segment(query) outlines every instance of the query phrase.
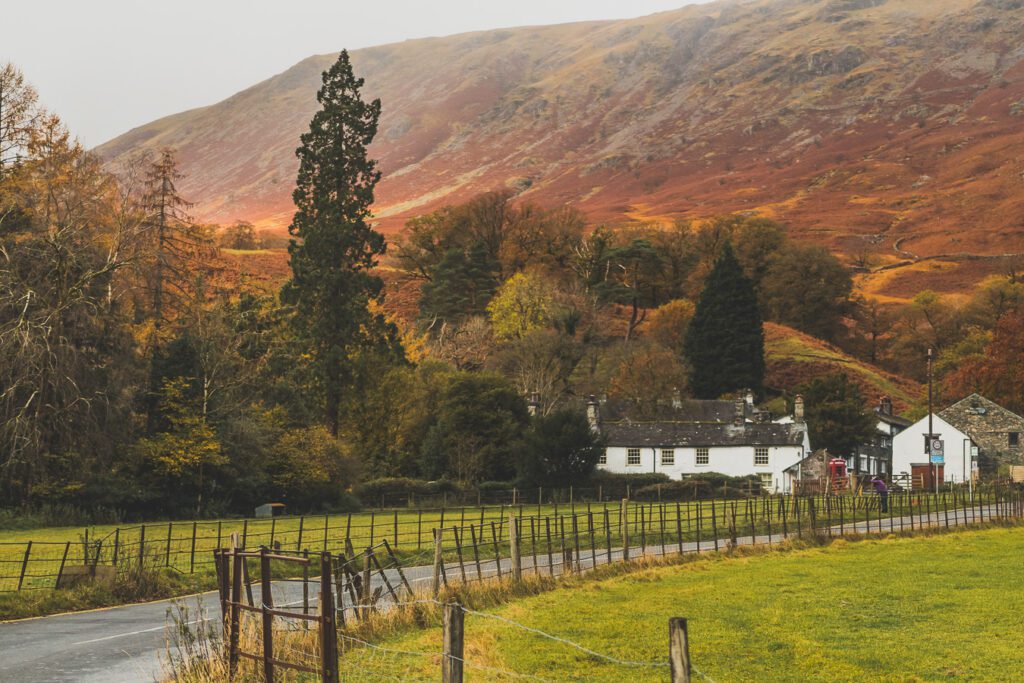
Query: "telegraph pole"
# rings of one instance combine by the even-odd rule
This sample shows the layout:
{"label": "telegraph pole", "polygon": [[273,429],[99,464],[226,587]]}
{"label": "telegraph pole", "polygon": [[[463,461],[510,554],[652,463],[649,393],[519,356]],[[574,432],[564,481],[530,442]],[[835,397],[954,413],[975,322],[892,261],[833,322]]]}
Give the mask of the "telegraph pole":
{"label": "telegraph pole", "polygon": [[934,489],[937,494],[938,488],[937,474],[938,472],[938,465],[932,461],[932,442],[934,437],[933,428],[933,349],[929,348],[927,352],[928,397],[928,435],[926,451],[929,461],[929,466],[933,474]]}

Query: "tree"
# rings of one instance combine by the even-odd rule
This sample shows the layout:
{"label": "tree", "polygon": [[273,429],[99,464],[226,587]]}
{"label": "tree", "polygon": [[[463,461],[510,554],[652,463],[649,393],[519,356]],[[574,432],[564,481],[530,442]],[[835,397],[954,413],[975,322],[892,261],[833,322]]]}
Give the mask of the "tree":
{"label": "tree", "polygon": [[438,322],[452,324],[458,323],[470,317],[483,315],[487,305],[499,284],[500,263],[489,255],[485,245],[479,241],[466,250],[454,247],[445,252],[439,263],[431,270],[431,278],[421,287],[420,316],[434,325]]}
{"label": "tree", "polygon": [[330,434],[337,436],[342,391],[351,378],[350,357],[358,348],[395,335],[380,313],[370,313],[369,302],[378,298],[383,288],[382,280],[370,272],[386,248],[385,239],[368,224],[375,186],[381,177],[375,162],[367,157],[367,147],[376,135],[381,101],[364,102],[360,93],[364,80],[354,76],[347,51],[342,51],[334,65],[324,73],[317,98],[321,108],[314,116],[298,150],[299,167],[293,199],[297,209],[288,231],[292,237],[289,248],[292,277],[282,292],[282,299],[296,308],[295,321],[310,344],[318,369],[323,397],[324,423]]}
{"label": "tree", "polygon": [[202,230],[194,224],[188,213],[191,204],[178,194],[176,183],[182,176],[178,171],[173,152],[170,148],[163,150],[147,171],[143,209],[145,213],[142,237],[144,276],[148,281],[151,294],[151,316],[158,346],[162,327],[179,312],[183,301],[189,297],[191,287],[200,269],[199,264],[208,256],[211,245]]}
{"label": "tree", "polygon": [[668,412],[674,398],[686,388],[686,370],[676,353],[654,342],[639,340],[624,345],[617,365],[608,384],[609,398],[624,402],[638,419],[652,419]]}
{"label": "tree", "polygon": [[114,278],[128,265],[124,244],[132,239],[133,225],[116,221],[119,197],[114,178],[103,171],[99,160],[73,141],[56,116],[45,116],[32,128],[24,159],[0,179],[0,495],[4,500],[26,503],[50,496],[65,502],[73,499],[88,477],[110,472],[115,446],[128,436],[137,368],[134,362],[134,343],[118,300],[111,295]]}
{"label": "tree", "polygon": [[499,339],[514,339],[546,326],[550,321],[554,304],[550,289],[538,275],[530,273],[517,273],[503,283],[487,307],[495,337]]}
{"label": "tree", "polygon": [[495,374],[462,372],[451,376],[435,401],[436,406],[434,421],[425,438],[423,446],[423,470],[425,475],[435,477],[450,476],[460,481],[475,482],[490,480],[507,480],[514,475],[515,454],[528,418],[525,401],[503,376]]}
{"label": "tree", "polygon": [[826,448],[834,455],[849,456],[858,445],[870,443],[876,428],[874,416],[866,409],[864,397],[857,386],[849,381],[845,374],[837,373],[814,379],[800,389],[805,402],[810,441],[815,449]]}
{"label": "tree", "polygon": [[963,362],[958,369],[945,378],[943,386],[947,395],[961,397],[973,392],[977,392],[1017,413],[1024,413],[1024,396],[1021,391],[1024,380],[1024,316],[1018,313],[1004,315],[1000,320],[982,354],[972,356]]}
{"label": "tree", "polygon": [[684,299],[675,299],[655,309],[649,317],[648,332],[651,338],[663,346],[681,355],[684,349],[684,343],[689,326],[695,312],[695,306],[691,301]]}
{"label": "tree", "polygon": [[705,399],[716,398],[730,391],[750,389],[760,394],[763,384],[764,369],[764,334],[761,314],[751,280],[745,276],[730,246],[727,242],[711,273],[707,277],[684,343],[684,351],[690,366],[690,389],[695,397]]}
{"label": "tree", "polygon": [[526,433],[518,461],[519,480],[527,484],[560,487],[578,484],[592,473],[604,448],[601,437],[592,430],[584,414],[578,410],[570,408],[562,408],[546,416],[534,417]]}
{"label": "tree", "polygon": [[850,298],[853,285],[849,270],[824,248],[811,246],[791,246],[782,250],[771,262],[761,282],[761,293],[766,315],[769,319],[789,325],[822,339],[834,341],[843,329],[843,318],[853,310]]}
{"label": "tree", "polygon": [[0,67],[0,179],[4,176],[5,168],[28,155],[28,148],[33,131],[43,115],[37,104],[38,97],[34,87],[26,82],[21,71],[9,62]]}
{"label": "tree", "polygon": [[197,404],[189,395],[193,393],[190,380],[185,377],[165,381],[160,394],[160,411],[167,423],[167,429],[147,438],[140,440],[137,446],[145,461],[177,487],[195,490],[195,512],[196,516],[202,515],[206,469],[224,464],[226,460],[222,453],[216,432]]}
{"label": "tree", "polygon": [[252,223],[245,221],[238,220],[230,226],[226,228],[220,238],[220,245],[225,248],[239,250],[257,250],[262,248],[262,241],[256,232],[255,227]]}

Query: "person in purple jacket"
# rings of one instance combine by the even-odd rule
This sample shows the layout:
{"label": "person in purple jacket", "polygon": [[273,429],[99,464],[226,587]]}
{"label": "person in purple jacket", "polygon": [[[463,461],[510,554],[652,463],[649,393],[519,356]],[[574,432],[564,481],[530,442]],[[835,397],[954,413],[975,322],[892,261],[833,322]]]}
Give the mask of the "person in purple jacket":
{"label": "person in purple jacket", "polygon": [[871,481],[879,498],[881,512],[888,512],[888,491],[884,479],[879,475],[875,475]]}

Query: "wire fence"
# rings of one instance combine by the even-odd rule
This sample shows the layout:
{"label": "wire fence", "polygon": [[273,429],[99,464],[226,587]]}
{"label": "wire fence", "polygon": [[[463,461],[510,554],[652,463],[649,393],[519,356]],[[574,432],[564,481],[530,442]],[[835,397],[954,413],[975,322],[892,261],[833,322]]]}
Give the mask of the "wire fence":
{"label": "wire fence", "polygon": [[764,536],[766,541],[820,530],[827,535],[844,534],[847,526],[895,531],[914,527],[917,513],[928,510],[957,522],[987,519],[990,507],[1003,509],[1012,489],[967,490],[954,489],[943,492],[891,492],[884,511],[876,494],[823,494],[811,496],[784,495],[682,502],[574,502],[566,504],[467,507],[202,522],[175,522],[119,527],[99,537],[86,528],[77,541],[0,542],[0,592],[57,588],[80,576],[122,572],[135,567],[164,568],[187,574],[213,571],[213,550],[227,546],[230,535],[237,534],[241,549],[265,546],[274,550],[328,552],[349,557],[387,541],[389,554],[407,565],[430,564],[436,560],[436,534],[441,534],[441,561],[458,563],[459,576],[482,578],[508,571],[501,558],[509,556],[508,519],[515,517],[534,572],[563,563],[568,549],[580,564],[588,549],[592,564],[599,549],[607,551],[620,547],[659,548],[663,554],[671,544],[692,543],[700,549],[715,549],[741,538]]}
{"label": "wire fence", "polygon": [[[670,669],[672,680],[711,679],[682,655],[649,660],[628,658],[564,634],[554,633],[502,616],[442,602],[445,586],[472,591],[478,582],[519,582],[534,576],[559,576],[642,557],[722,550],[750,544],[766,545],[794,538],[831,537],[955,527],[1024,517],[1024,498],[1017,489],[982,492],[894,493],[884,496],[829,495],[704,501],[699,503],[585,504],[538,517],[525,508],[508,509],[506,520],[485,519],[432,529],[434,563],[422,566],[405,565],[386,538],[360,551],[349,542],[340,552],[220,550],[215,554],[224,615],[240,635],[250,630],[247,666],[292,664],[329,681],[317,672],[335,671],[340,681],[435,680],[440,666],[443,681],[460,681],[464,671],[484,680],[546,680],[543,670],[512,670],[505,661],[486,657],[478,647],[467,654],[455,641],[462,639],[463,626],[453,627],[452,620],[466,617],[516,631],[559,653],[572,653],[588,666],[605,667],[623,681],[637,678],[637,672]],[[356,625],[381,613],[426,605],[445,608],[443,646],[439,649],[406,649],[370,640]],[[673,619],[669,642],[685,637],[685,620]],[[312,622],[321,624],[317,646],[301,633]],[[325,615],[331,615],[338,630],[324,631]],[[295,563],[304,569],[302,578],[293,577]],[[333,631],[338,639],[331,644],[323,639]],[[292,570],[278,568],[274,563],[292,563]]]}

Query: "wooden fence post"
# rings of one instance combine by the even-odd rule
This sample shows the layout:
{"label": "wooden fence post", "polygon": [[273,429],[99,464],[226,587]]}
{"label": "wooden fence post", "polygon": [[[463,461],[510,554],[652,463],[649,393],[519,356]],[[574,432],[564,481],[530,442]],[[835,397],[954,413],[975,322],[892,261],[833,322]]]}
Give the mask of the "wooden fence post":
{"label": "wooden fence post", "polygon": [[439,593],[441,582],[443,558],[442,547],[442,528],[434,528],[434,558],[433,571],[432,592],[435,598]]}
{"label": "wooden fence post", "polygon": [[138,556],[138,561],[139,569],[141,570],[144,564],[145,533],[145,524],[140,525],[140,538]]}
{"label": "wooden fence post", "polygon": [[273,602],[271,582],[271,562],[267,554],[267,549],[265,545],[260,548],[261,588],[261,605],[260,610],[262,617],[262,632],[264,676],[268,683],[274,681],[273,634],[273,614],[268,610],[273,608]]}
{"label": "wooden fence post", "polygon": [[304,529],[304,515],[300,515],[300,520],[298,532],[298,536],[296,546],[296,552],[300,552],[302,549],[302,544]]}
{"label": "wooden fence post", "polygon": [[321,555],[321,580],[319,606],[320,610],[321,667],[321,682],[326,683],[339,683],[339,663],[337,643],[337,635],[334,614],[334,600],[332,594],[332,584],[331,580],[332,562],[330,553],[325,551]]}
{"label": "wooden fence post", "polygon": [[372,578],[372,548],[367,547],[364,552],[364,564],[362,578],[362,584],[363,594],[360,599],[363,604],[363,619],[368,618],[371,612],[373,597],[371,586]]}
{"label": "wooden fence post", "polygon": [[29,540],[27,543],[20,572],[18,584],[18,591],[21,590],[26,573],[33,541]]}
{"label": "wooden fence post", "polygon": [[463,683],[464,626],[464,612],[458,603],[445,604],[443,621],[442,683]]}
{"label": "wooden fence post", "polygon": [[623,498],[621,505],[621,514],[622,542],[623,548],[622,553],[623,561],[629,561],[629,529],[628,508],[629,498]]}
{"label": "wooden fence post", "polygon": [[171,549],[173,530],[173,522],[168,522],[168,531],[166,543],[166,566],[169,567],[171,566]]}
{"label": "wooden fence post", "polygon": [[671,683],[690,683],[691,670],[688,646],[687,618],[676,617],[669,620],[669,643],[670,677]]}
{"label": "wooden fence post", "polygon": [[119,527],[115,529],[114,542],[113,554],[112,559],[112,565],[116,568],[118,561],[120,545],[119,539],[120,531]]}
{"label": "wooden fence post", "polygon": [[233,678],[236,671],[239,657],[240,619],[240,608],[242,596],[242,558],[238,553],[233,538],[232,545],[232,580],[230,614],[230,619],[228,627],[229,678]]}
{"label": "wooden fence post", "polygon": [[69,552],[71,542],[67,541],[65,546],[57,576],[55,588],[59,588],[64,569]]}
{"label": "wooden fence post", "polygon": [[[190,559],[190,574],[194,573],[195,567],[195,554],[196,546],[197,526],[197,522],[193,521],[191,542]],[[115,555],[116,557],[116,550]]]}
{"label": "wooden fence post", "polygon": [[509,512],[509,533],[513,580],[517,582],[521,581],[522,577],[522,569],[520,549],[519,528],[519,521],[515,512]]}

